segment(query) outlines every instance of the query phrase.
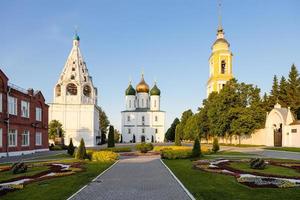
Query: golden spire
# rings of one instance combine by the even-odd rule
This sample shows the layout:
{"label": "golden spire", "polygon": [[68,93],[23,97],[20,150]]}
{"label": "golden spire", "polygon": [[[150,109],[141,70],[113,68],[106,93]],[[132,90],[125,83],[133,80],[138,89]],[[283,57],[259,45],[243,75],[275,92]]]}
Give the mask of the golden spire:
{"label": "golden spire", "polygon": [[224,33],[222,25],[222,21],[221,8],[221,0],[219,0],[218,3],[218,24],[217,35],[217,39],[224,38]]}

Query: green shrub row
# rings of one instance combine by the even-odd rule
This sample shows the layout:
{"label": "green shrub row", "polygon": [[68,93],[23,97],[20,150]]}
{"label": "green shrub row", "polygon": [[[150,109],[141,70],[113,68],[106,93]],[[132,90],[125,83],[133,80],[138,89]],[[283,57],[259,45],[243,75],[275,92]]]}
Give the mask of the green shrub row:
{"label": "green shrub row", "polygon": [[111,148],[108,148],[100,149],[100,151],[105,151],[120,152],[131,152],[131,147],[115,147]]}
{"label": "green shrub row", "polygon": [[90,161],[105,162],[112,162],[116,161],[119,157],[120,156],[116,153],[111,151],[93,151],[87,150],[87,155],[88,159],[92,160]]}
{"label": "green shrub row", "polygon": [[140,151],[142,153],[147,153],[149,151],[153,150],[153,144],[151,143],[140,143],[142,144],[137,144],[136,146],[136,150]]}
{"label": "green shrub row", "polygon": [[192,151],[190,150],[175,150],[165,149],[167,150],[162,150],[161,153],[161,158],[164,159],[180,159],[191,158],[192,156]]}

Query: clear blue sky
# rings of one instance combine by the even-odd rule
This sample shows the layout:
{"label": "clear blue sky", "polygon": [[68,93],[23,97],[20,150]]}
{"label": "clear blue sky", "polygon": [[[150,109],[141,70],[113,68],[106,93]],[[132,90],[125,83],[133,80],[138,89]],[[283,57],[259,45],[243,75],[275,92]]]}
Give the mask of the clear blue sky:
{"label": "clear blue sky", "polygon": [[[208,59],[211,52],[210,48],[216,37],[217,19],[217,0],[123,0],[69,1],[3,0],[0,3],[0,67],[8,76],[11,82],[26,88],[31,87],[42,90],[47,102],[51,102],[53,97],[53,88],[61,72],[71,48],[75,25],[79,26],[79,33],[81,40],[81,49],[90,73],[99,92],[99,105],[106,111],[112,124],[119,128],[121,121],[120,111],[124,109],[124,92],[131,76],[135,85],[139,82],[142,69],[149,86],[156,79],[162,92],[162,109],[167,112],[167,126],[186,109],[190,108],[195,112],[206,95],[206,83],[209,74]],[[234,75],[238,80],[258,85],[265,92],[271,89],[273,75],[287,75],[292,63],[300,67],[300,0],[223,0],[222,12],[225,35],[231,45],[231,49],[234,55],[233,69]]]}

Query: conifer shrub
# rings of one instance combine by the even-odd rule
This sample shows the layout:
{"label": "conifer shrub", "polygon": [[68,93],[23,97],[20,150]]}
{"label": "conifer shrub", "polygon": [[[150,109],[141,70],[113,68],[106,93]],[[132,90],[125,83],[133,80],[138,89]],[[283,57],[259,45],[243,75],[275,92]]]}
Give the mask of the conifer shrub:
{"label": "conifer shrub", "polygon": [[266,161],[265,163],[264,159],[260,158],[253,158],[255,159],[251,159],[250,162],[250,168],[255,169],[261,169],[259,170],[265,169],[266,165]]}
{"label": "conifer shrub", "polygon": [[114,127],[112,126],[109,127],[108,141],[107,146],[108,148],[113,147],[115,147],[114,132]]}
{"label": "conifer shrub", "polygon": [[70,138],[70,142],[67,149],[67,153],[72,156],[74,155],[75,148],[72,141],[72,138]]}
{"label": "conifer shrub", "polygon": [[17,162],[19,163],[14,163],[11,168],[12,173],[14,174],[18,174],[27,172],[27,165],[23,162]]}
{"label": "conifer shrub", "polygon": [[82,138],[80,142],[80,144],[76,152],[75,158],[77,159],[84,160],[86,158],[88,158],[86,151],[85,144],[83,138]]}
{"label": "conifer shrub", "polygon": [[213,144],[212,151],[215,153],[219,151],[220,147],[219,148],[218,138],[215,137],[213,141]]}
{"label": "conifer shrub", "polygon": [[142,142],[144,143],[138,144],[136,146],[136,150],[140,151],[142,153],[147,153],[149,151],[153,150],[153,146],[152,143],[146,143]]}
{"label": "conifer shrub", "polygon": [[198,137],[197,137],[194,142],[193,148],[192,151],[192,157],[195,157],[193,158],[198,157],[201,155],[201,151],[200,144]]}

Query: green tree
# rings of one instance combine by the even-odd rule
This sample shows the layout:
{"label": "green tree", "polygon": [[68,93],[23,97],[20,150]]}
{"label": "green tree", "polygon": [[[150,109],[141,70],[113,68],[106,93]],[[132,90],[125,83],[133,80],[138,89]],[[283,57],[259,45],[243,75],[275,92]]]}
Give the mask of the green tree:
{"label": "green tree", "polygon": [[51,139],[55,141],[56,138],[59,137],[63,137],[64,135],[63,125],[57,120],[54,120],[50,121],[50,122],[48,126],[48,133],[49,139]]}
{"label": "green tree", "polygon": [[195,139],[192,151],[192,157],[195,157],[193,158],[198,157],[201,155],[201,148],[200,143],[198,137],[195,138],[197,139]]}
{"label": "green tree", "polygon": [[165,135],[165,139],[168,141],[174,141],[175,139],[175,135],[176,127],[180,122],[178,118],[175,118],[169,129],[167,131]]}
{"label": "green tree", "polygon": [[194,140],[199,137],[200,130],[199,129],[199,113],[197,113],[190,117],[189,117],[183,130],[184,136],[183,138],[186,140]]}
{"label": "green tree", "polygon": [[115,147],[114,132],[114,127],[111,125],[110,124],[108,136],[108,141],[107,145],[108,149],[110,147]]}
{"label": "green tree", "polygon": [[74,144],[73,146],[72,138],[70,138],[70,141],[67,149],[67,153],[72,156],[73,156],[75,149]]}
{"label": "green tree", "polygon": [[102,108],[100,108],[99,111],[99,124],[101,132],[101,144],[104,144],[106,141],[106,135],[108,127],[110,123],[106,114]]}
{"label": "green tree", "polygon": [[279,86],[277,76],[275,75],[273,79],[273,83],[271,92],[269,98],[269,106],[268,111],[271,111],[274,107],[275,104],[278,103],[279,97]]}
{"label": "green tree", "polygon": [[220,148],[219,146],[218,139],[216,136],[213,141],[213,145],[212,150],[214,153],[218,152]]}
{"label": "green tree", "polygon": [[78,159],[82,160],[86,158],[87,158],[86,150],[85,145],[83,138],[81,138],[80,144],[77,151],[76,152],[75,158]]}
{"label": "green tree", "polygon": [[115,143],[119,143],[121,134],[120,133],[116,128],[114,131],[114,139]]}
{"label": "green tree", "polygon": [[182,114],[180,122],[176,127],[177,134],[179,135],[180,140],[184,139],[184,129],[188,119],[192,116],[193,116],[193,112],[189,109],[189,110],[184,111]]}
{"label": "green tree", "polygon": [[175,146],[181,146],[182,145],[181,142],[179,130],[178,125],[179,127],[179,123],[176,127],[175,134]]}
{"label": "green tree", "polygon": [[287,89],[288,91],[287,85],[288,87],[287,82],[284,76],[282,76],[280,81],[279,88],[279,92],[278,99],[280,104],[284,107],[288,107],[287,102],[288,97],[287,94]]}
{"label": "green tree", "polygon": [[295,65],[293,64],[289,73],[289,76],[287,86],[287,99],[288,103],[287,103],[291,108],[291,110],[296,114],[300,107],[300,79],[298,71]]}

